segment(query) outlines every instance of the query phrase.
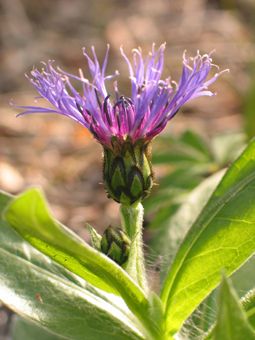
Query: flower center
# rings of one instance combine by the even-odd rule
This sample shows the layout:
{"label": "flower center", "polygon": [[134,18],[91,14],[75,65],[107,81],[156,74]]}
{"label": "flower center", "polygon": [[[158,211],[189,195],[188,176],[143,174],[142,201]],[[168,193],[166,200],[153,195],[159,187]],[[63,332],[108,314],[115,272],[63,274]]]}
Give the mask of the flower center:
{"label": "flower center", "polygon": [[121,96],[115,104],[113,108],[114,116],[117,123],[118,131],[119,135],[120,135],[125,138],[131,131],[134,124],[135,116],[135,110],[133,102],[129,97]]}

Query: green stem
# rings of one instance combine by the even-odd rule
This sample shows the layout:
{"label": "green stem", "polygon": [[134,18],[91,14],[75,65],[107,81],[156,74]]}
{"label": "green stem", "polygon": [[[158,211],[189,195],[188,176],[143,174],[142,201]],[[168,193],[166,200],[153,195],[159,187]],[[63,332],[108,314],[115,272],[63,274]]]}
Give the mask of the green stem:
{"label": "green stem", "polygon": [[131,242],[129,257],[124,267],[128,273],[139,285],[143,290],[147,292],[148,288],[145,269],[143,249],[142,231],[143,225],[143,215],[144,211],[143,207],[141,203],[137,203],[130,206],[122,205],[120,206],[120,210],[122,225],[122,227],[130,238]]}

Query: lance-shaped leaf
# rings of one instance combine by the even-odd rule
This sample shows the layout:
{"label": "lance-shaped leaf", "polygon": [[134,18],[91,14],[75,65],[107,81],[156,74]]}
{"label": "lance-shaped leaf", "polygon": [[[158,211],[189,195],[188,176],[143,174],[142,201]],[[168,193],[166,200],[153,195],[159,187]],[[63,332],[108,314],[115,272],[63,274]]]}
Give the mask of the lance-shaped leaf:
{"label": "lance-shaped leaf", "polygon": [[179,249],[172,266],[171,270],[168,274],[162,292],[162,300],[165,308],[167,329],[167,333],[176,333],[184,321],[202,301],[220,282],[223,267],[227,276],[239,268],[255,251],[255,145],[255,141],[252,141],[240,157],[233,164],[227,172],[205,207],[189,231]]}
{"label": "lance-shaped leaf", "polygon": [[204,339],[211,340],[238,340],[242,339],[249,340],[255,340],[255,332],[252,328],[249,322],[246,314],[241,304],[235,291],[228,280],[225,278],[223,278],[219,293],[218,303],[218,307],[217,320],[215,325],[208,336]]}
{"label": "lance-shaped leaf", "polygon": [[[87,339],[130,339],[144,338],[139,328],[139,323],[134,316],[130,313],[122,299],[99,291],[52,261],[27,243],[4,221],[0,218],[0,299],[14,311],[37,324],[45,328],[57,338],[78,340]],[[0,192],[0,217],[3,207],[13,198]]]}
{"label": "lance-shaped leaf", "polygon": [[121,267],[116,264],[104,255],[88,245],[70,230],[65,227],[53,218],[49,211],[42,194],[39,189],[29,189],[18,197],[13,199],[5,211],[5,217],[9,224],[26,240],[36,248],[69,270],[87,281],[94,286],[112,293],[118,294],[122,296],[128,306],[133,312],[152,333],[158,331],[154,329],[159,327],[150,320],[147,311],[149,307],[147,298],[144,293],[135,283]]}

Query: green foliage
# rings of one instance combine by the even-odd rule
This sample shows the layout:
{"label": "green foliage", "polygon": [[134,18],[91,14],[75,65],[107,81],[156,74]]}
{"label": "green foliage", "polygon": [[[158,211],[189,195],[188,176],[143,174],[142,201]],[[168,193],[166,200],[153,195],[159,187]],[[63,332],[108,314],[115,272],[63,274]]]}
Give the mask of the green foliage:
{"label": "green foliage", "polygon": [[216,324],[209,334],[205,339],[218,340],[218,339],[225,340],[238,340],[242,339],[249,340],[255,340],[255,332],[252,328],[248,320],[247,315],[241,304],[235,291],[228,280],[223,277],[223,278],[219,292],[218,303],[218,311]]}
{"label": "green foliage", "polygon": [[132,292],[132,299],[136,299],[136,303],[142,304],[146,302],[142,292],[132,282],[124,271],[112,261],[105,256],[88,245],[69,229],[68,229],[55,220],[50,213],[41,192],[37,189],[30,189],[11,201],[5,213],[5,216],[9,224],[25,239],[35,247],[45,254],[51,257],[52,259],[97,287],[112,293],[118,293],[126,295],[130,291],[125,289],[128,287]]}
{"label": "green foliage", "polygon": [[[217,313],[217,297],[219,293],[219,287],[213,291],[202,303],[192,315],[184,324],[183,331],[186,335],[189,334],[191,339],[196,336],[201,338],[205,333],[207,333],[212,326],[215,322],[215,318]],[[247,312],[247,317],[249,313],[250,314],[249,318],[250,324],[254,317],[255,322],[255,308],[253,311],[254,303],[254,290],[253,290],[255,279],[255,273],[254,269],[255,263],[255,255],[244,264],[231,276],[231,280],[235,289],[235,290],[239,297],[243,297],[244,292],[250,292],[242,298],[242,304]]]}
{"label": "green foliage", "polygon": [[159,181],[159,185],[154,188],[151,196],[145,200],[144,204],[146,213],[150,221],[149,225],[150,229],[166,228],[169,220],[181,204],[186,201],[187,195],[192,190],[198,186],[203,180],[227,166],[239,155],[245,144],[245,135],[241,133],[235,133],[220,135],[211,138],[210,143],[199,135],[190,131],[186,131],[179,138],[169,137],[158,137],[154,147],[153,160],[153,165],[163,166],[168,169],[167,173],[161,178],[155,180]]}
{"label": "green foliage", "polygon": [[183,240],[184,236],[200,213],[224,174],[224,170],[217,173],[204,180],[201,184],[191,191],[184,203],[180,205],[176,212],[172,214],[172,216],[167,223],[155,230],[153,230],[154,233],[150,245],[155,253],[158,254],[164,259],[164,263],[161,267],[160,273],[163,280],[169,267],[169,265],[178,248]]}
{"label": "green foliage", "polygon": [[162,293],[162,300],[166,311],[167,331],[174,334],[188,316],[219,283],[222,269],[229,275],[244,263],[255,252],[255,230],[254,226],[255,220],[254,195],[255,177],[255,141],[253,141],[235,163],[229,169],[207,204],[189,231],[180,247],[164,285]]}
{"label": "green foliage", "polygon": [[86,226],[87,229],[89,233],[90,237],[90,239],[92,247],[99,251],[101,250],[101,242],[102,236],[99,234],[97,232],[91,225],[87,223]]}
{"label": "green foliage", "polygon": [[[0,224],[0,299],[13,310],[17,313],[48,329],[57,335],[76,340],[83,340],[86,333],[86,339],[131,339],[136,339],[142,337],[133,315],[128,313],[121,299],[105,293],[94,288],[45,256],[27,243],[5,222],[1,219]],[[1,211],[12,198],[11,197],[0,193]],[[29,204],[26,210],[31,210]]]}
{"label": "green foliage", "polygon": [[48,332],[45,328],[40,327],[34,323],[29,322],[19,317],[15,317],[12,327],[12,340],[63,340],[67,338]]}
{"label": "green foliage", "polygon": [[[176,252],[177,245],[181,243],[170,270],[166,277],[162,291],[161,298],[147,289],[142,250],[142,224],[143,208],[140,203],[132,206],[121,205],[122,227],[130,238],[130,256],[123,266],[126,271],[97,250],[102,243],[101,236],[90,226],[90,232],[95,248],[91,247],[52,217],[42,194],[38,189],[31,189],[17,197],[12,197],[2,193],[0,197],[0,210],[5,218],[0,220],[0,299],[16,312],[34,323],[32,325],[20,320],[15,327],[29,340],[32,336],[43,340],[46,333],[40,326],[50,332],[48,338],[59,339],[63,338],[76,340],[89,339],[142,339],[159,340],[172,339],[175,333],[179,332],[183,323],[220,282],[223,269],[228,276],[234,272],[255,253],[255,215],[254,198],[255,176],[255,141],[252,141],[243,153],[225,174],[220,183],[222,171],[207,179],[190,194],[187,201],[172,217],[168,229],[161,229],[161,238],[155,238],[163,256]],[[219,310],[216,325],[208,336],[212,339],[233,339],[243,333],[248,340],[253,339],[255,318],[254,291],[244,298],[241,306],[233,290],[225,280],[221,285]],[[191,145],[204,152],[202,144],[194,136],[187,134],[182,138],[189,140]],[[251,271],[243,271],[245,265],[233,278],[238,281],[238,276]],[[207,199],[217,184],[219,184],[206,205]],[[120,246],[119,234],[113,245]],[[224,334],[223,325],[229,327]],[[239,285],[238,289],[242,290],[245,285]],[[189,230],[183,241],[183,235]],[[222,152],[219,159],[224,159]],[[106,237],[108,242],[113,240]],[[209,324],[202,328],[209,328]]]}
{"label": "green foliage", "polygon": [[5,212],[5,216],[9,224],[26,240],[36,248],[75,274],[76,274],[96,287],[115,294],[120,294],[134,314],[153,332],[156,325],[150,320],[148,320],[147,309],[149,308],[147,299],[144,293],[139,287],[122,268],[112,261],[106,256],[88,245],[72,232],[55,220],[49,212],[42,194],[38,189],[30,189],[12,200]]}

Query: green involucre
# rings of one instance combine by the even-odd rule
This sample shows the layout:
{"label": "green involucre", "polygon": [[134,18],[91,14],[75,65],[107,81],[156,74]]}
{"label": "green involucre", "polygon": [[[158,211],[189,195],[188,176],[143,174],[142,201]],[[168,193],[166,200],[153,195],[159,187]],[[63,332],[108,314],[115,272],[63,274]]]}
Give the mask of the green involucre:
{"label": "green involucre", "polygon": [[141,140],[136,142],[135,144],[128,140],[124,142],[119,142],[113,138],[112,143],[112,148],[104,148],[104,164],[103,173],[105,188],[109,197],[110,197],[119,203],[129,205],[141,200],[148,196],[153,185],[153,174],[150,159],[150,143]]}

